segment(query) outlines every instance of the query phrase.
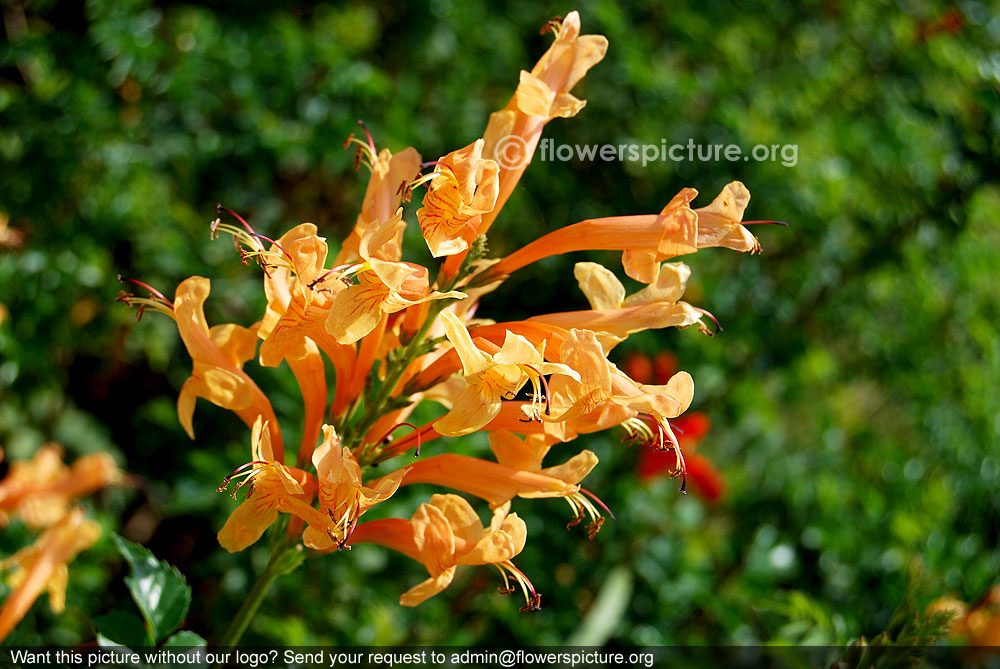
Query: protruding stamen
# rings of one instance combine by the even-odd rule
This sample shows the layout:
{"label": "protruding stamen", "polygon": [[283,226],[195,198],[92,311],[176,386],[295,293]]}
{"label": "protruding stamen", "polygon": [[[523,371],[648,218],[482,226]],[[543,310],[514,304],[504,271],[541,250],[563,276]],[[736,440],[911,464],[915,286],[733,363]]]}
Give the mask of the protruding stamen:
{"label": "protruding stamen", "polygon": [[356,171],[363,163],[373,170],[377,159],[377,151],[374,142],[370,133],[360,119],[357,124],[362,127],[365,133],[367,141],[359,139],[352,133],[348,135],[343,144],[343,148],[346,149],[352,144],[356,144],[358,148],[355,154],[354,167]]}
{"label": "protruding stamen", "polygon": [[541,607],[540,603],[541,595],[535,590],[533,585],[524,573],[513,564],[510,560],[494,564],[504,578],[504,587],[497,590],[502,594],[511,594],[515,589],[510,583],[508,575],[512,576],[520,587],[525,598],[526,605],[518,610],[524,612],[539,610]]}
{"label": "protruding stamen", "polygon": [[[328,508],[327,513],[334,527],[327,527],[326,532],[328,536],[335,545],[338,551],[351,549],[348,542],[357,526],[360,513],[360,504],[361,496],[359,491],[356,495],[353,503],[348,506],[340,519],[335,514],[333,508]],[[336,506],[342,509],[343,501]]]}
{"label": "protruding stamen", "polygon": [[744,221],[740,224],[744,225],[776,225],[784,227],[789,227],[789,224],[787,222],[766,220],[762,220],[758,221]]}
{"label": "protruding stamen", "polygon": [[650,426],[646,424],[643,419],[648,419],[649,417],[644,415],[628,419],[620,425],[626,430],[626,437],[622,440],[628,442],[630,446],[638,443],[649,445],[655,440],[656,436]]}
{"label": "protruding stamen", "polygon": [[675,448],[678,464],[678,468],[676,472],[671,473],[672,478],[679,476],[682,478],[682,483],[679,491],[683,494],[687,494],[686,486],[687,480],[686,463],[681,449],[678,444]]}
{"label": "protruding stamen", "polygon": [[[234,245],[239,253],[244,265],[248,265],[251,259],[255,260],[265,273],[270,277],[270,269],[279,264],[294,272],[294,262],[291,256],[282,246],[279,242],[256,232],[243,217],[218,203],[217,212],[220,216],[223,211],[237,219],[243,228],[221,222],[220,218],[215,219],[210,226],[210,238],[215,239],[221,231],[233,237]],[[261,240],[268,242],[279,250],[280,254],[267,249]]]}
{"label": "protruding stamen", "polygon": [[246,229],[251,234],[256,234],[254,230],[244,218],[232,210],[225,207],[219,203],[217,203],[217,216],[221,215],[222,212],[226,212],[238,220]]}
{"label": "protruding stamen", "polygon": [[587,533],[588,539],[592,541],[596,536],[599,532],[605,522],[605,518],[602,516],[590,524],[587,529]]}
{"label": "protruding stamen", "polygon": [[[647,442],[647,445],[657,450],[664,451],[673,451],[676,455],[677,463],[677,467],[670,471],[670,478],[682,477],[682,483],[680,492],[686,494],[686,465],[682,450],[670,424],[666,419],[649,417],[656,424],[659,438],[660,439]],[[669,445],[666,443],[669,439]]]}
{"label": "protruding stamen", "polygon": [[550,396],[549,387],[545,378],[536,368],[530,365],[525,365],[523,366],[534,372],[537,378],[541,383],[544,389],[545,411],[544,410],[545,415],[551,415],[550,406]]}
{"label": "protruding stamen", "polygon": [[408,201],[412,195],[412,191],[421,186],[442,177],[448,178],[458,185],[458,181],[450,166],[439,161],[429,161],[421,165],[421,170],[433,164],[436,169],[430,173],[424,174],[419,173],[411,180],[401,185],[397,191],[397,194],[401,195]]}
{"label": "protruding stamen", "polygon": [[[243,477],[243,480],[238,483],[231,496],[236,500],[236,494],[241,487],[252,480],[259,473],[262,468],[272,464],[266,461],[251,461],[239,466],[229,475],[224,479],[221,485],[217,487],[216,492],[225,492],[228,488],[228,486],[233,479],[239,477]],[[242,471],[248,468],[253,468],[249,471]]]}
{"label": "protruding stamen", "polygon": [[319,276],[306,286],[310,289],[314,289],[332,275],[339,274],[343,274],[338,278],[349,286],[353,285],[347,275],[357,272],[363,265],[363,263],[350,263],[348,264],[340,265],[330,269]]}
{"label": "protruding stamen", "polygon": [[604,518],[591,501],[581,494],[581,492],[585,493],[596,500],[610,515],[611,512],[603,503],[591,493],[580,488],[580,490],[569,495],[564,498],[573,510],[576,515],[567,525],[567,529],[577,526],[588,516],[592,519],[587,528],[588,538],[592,540],[600,530],[604,523]]}
{"label": "protruding stamen", "polygon": [[172,302],[165,297],[161,292],[142,281],[117,275],[119,282],[126,281],[144,288],[168,305],[173,308]]}
{"label": "protruding stamen", "polygon": [[149,298],[139,297],[123,290],[116,296],[116,300],[124,303],[130,307],[138,306],[137,321],[141,319],[147,307],[174,318],[174,304],[159,291],[141,281],[129,278],[124,278],[118,274],[119,283],[130,282],[147,290],[154,296]]}

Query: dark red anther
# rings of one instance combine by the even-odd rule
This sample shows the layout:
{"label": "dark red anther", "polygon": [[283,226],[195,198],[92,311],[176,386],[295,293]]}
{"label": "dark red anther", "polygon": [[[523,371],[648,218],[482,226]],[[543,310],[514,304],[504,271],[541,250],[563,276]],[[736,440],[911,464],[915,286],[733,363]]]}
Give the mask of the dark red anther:
{"label": "dark red anther", "polygon": [[544,35],[552,31],[556,36],[561,29],[563,18],[564,17],[557,15],[543,25],[539,32],[540,35]]}
{"label": "dark red anther", "polygon": [[541,601],[541,595],[537,592],[533,594],[529,603],[519,609],[519,612],[524,613],[541,610],[540,599]]}

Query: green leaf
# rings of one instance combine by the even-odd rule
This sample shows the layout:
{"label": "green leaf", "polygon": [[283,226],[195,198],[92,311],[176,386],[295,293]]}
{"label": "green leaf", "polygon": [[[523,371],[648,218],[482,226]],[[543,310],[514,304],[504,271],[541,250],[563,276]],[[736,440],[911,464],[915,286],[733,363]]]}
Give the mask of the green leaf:
{"label": "green leaf", "polygon": [[187,647],[204,647],[208,644],[206,640],[196,633],[189,631],[180,631],[171,636],[163,643],[162,647],[166,648]]}
{"label": "green leaf", "polygon": [[[206,666],[204,654],[204,650],[207,646],[206,640],[196,633],[188,631],[180,631],[173,635],[165,641],[161,647],[175,649],[179,652],[181,648],[190,658],[182,665],[194,669]],[[199,659],[203,661],[195,661]]]}
{"label": "green leaf", "polygon": [[98,635],[114,645],[129,647],[140,647],[153,645],[144,622],[132,613],[120,611],[113,611],[109,614],[95,617],[93,623]]}
{"label": "green leaf", "polygon": [[132,574],[125,581],[145,620],[148,633],[154,643],[158,643],[179,627],[186,615],[191,602],[191,590],[182,574],[176,568],[156,559],[150,551],[115,534],[114,540],[119,551],[132,567]]}

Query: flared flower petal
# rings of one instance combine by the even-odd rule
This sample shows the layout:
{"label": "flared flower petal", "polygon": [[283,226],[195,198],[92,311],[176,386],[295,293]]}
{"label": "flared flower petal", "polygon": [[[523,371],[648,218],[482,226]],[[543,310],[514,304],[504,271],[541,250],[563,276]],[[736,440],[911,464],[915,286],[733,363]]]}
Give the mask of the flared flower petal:
{"label": "flared flower petal", "polygon": [[482,157],[484,140],[480,139],[467,146],[442,157],[438,162],[438,175],[428,184],[428,191],[423,200],[423,207],[417,211],[418,220],[429,249],[434,257],[452,255],[467,250],[477,234],[483,214],[491,212],[495,205],[499,191],[499,167],[496,162]]}
{"label": "flared flower petal", "polygon": [[502,347],[492,356],[477,348],[466,327],[454,314],[443,312],[440,316],[445,332],[461,359],[468,387],[455,399],[450,412],[436,423],[435,427],[441,435],[458,436],[476,431],[485,425],[499,413],[502,398],[512,398],[529,380],[533,385],[536,406],[541,406],[546,400],[542,396],[546,384],[542,377],[549,374],[558,374],[578,378],[577,372],[564,364],[545,362],[543,352],[536,349],[525,337],[507,331]]}
{"label": "flared flower petal", "polygon": [[233,411],[250,427],[259,416],[263,416],[270,421],[273,440],[280,456],[283,451],[280,432],[270,402],[257,386],[242,369],[242,365],[253,355],[255,344],[250,344],[251,332],[239,326],[219,326],[209,329],[204,313],[204,304],[210,292],[210,281],[202,277],[191,277],[178,286],[175,296],[173,312],[181,338],[193,361],[193,373],[180,392],[177,408],[179,419],[190,437],[194,438],[192,418],[195,400],[200,397]]}
{"label": "flared flower petal", "polygon": [[322,525],[325,521],[320,512],[309,504],[314,488],[314,483],[307,472],[287,466],[276,460],[268,422],[259,416],[253,426],[251,438],[251,461],[226,478],[217,491],[223,492],[234,479],[240,480],[232,494],[234,500],[240,488],[250,486],[245,499],[230,515],[217,537],[221,546],[230,552],[239,552],[256,542],[277,518],[279,512],[294,514],[311,525]]}
{"label": "flared flower petal", "polygon": [[741,224],[744,212],[750,200],[750,193],[741,182],[735,181],[726,185],[710,205],[695,210],[698,217],[698,233],[697,242],[698,248],[723,247],[738,251],[755,253],[760,251],[759,241]]}
{"label": "flared flower petal", "polygon": [[[516,569],[509,563],[524,547],[526,528],[523,521],[515,514],[508,514],[509,506],[503,505],[496,509],[489,526],[483,527],[479,517],[465,499],[456,495],[434,494],[428,502],[420,506],[409,521],[397,519],[378,520],[360,524],[351,543],[369,542],[379,544],[400,552],[421,562],[430,574],[429,578],[406,592],[399,601],[403,606],[416,606],[444,590],[453,580],[456,566],[493,564],[502,570]],[[532,596],[538,597],[531,588]]]}
{"label": "flared flower petal", "polygon": [[379,260],[373,256],[374,252],[389,240],[401,223],[402,208],[392,218],[369,227],[359,245],[359,252],[365,262],[358,267],[355,274],[359,282],[339,292],[333,302],[326,320],[326,329],[340,344],[347,345],[353,344],[373,331],[385,314],[395,313],[409,307],[431,300],[464,298],[465,294],[454,290],[446,293],[430,292],[426,268],[412,263]]}
{"label": "flared flower petal", "polygon": [[314,451],[312,460],[316,473],[320,515],[326,518],[322,525],[309,525],[303,536],[304,542],[308,547],[318,550],[328,550],[345,545],[360,516],[376,504],[389,498],[395,493],[409,468],[402,468],[376,480],[369,486],[363,486],[360,465],[350,449],[342,446],[340,439],[333,427],[326,424],[323,428],[324,438],[322,444]]}
{"label": "flared flower petal", "polygon": [[695,324],[708,333],[701,319],[705,311],[680,301],[691,269],[683,263],[665,263],[658,268],[655,282],[626,298],[624,287],[614,274],[597,263],[584,262],[576,264],[574,272],[581,288],[591,305],[593,310],[556,313],[533,317],[529,320],[567,328],[582,328],[597,332],[605,353],[630,335],[648,329],[671,327],[685,328]]}

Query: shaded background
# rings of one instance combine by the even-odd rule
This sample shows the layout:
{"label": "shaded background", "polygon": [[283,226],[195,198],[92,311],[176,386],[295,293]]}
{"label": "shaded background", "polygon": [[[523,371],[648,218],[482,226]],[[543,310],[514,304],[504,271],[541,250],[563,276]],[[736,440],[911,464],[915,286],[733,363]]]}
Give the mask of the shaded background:
{"label": "shaded background", "polygon": [[[798,642],[835,643],[884,630],[908,586],[907,564],[918,558],[929,597],[949,592],[976,601],[998,574],[1000,379],[998,181],[1000,26],[996,3],[869,2],[614,2],[579,2],[584,32],[607,34],[611,49],[574,92],[589,103],[576,119],[553,121],[545,133],[559,144],[650,143],[797,144],[797,166],[771,162],[534,162],[490,234],[491,251],[501,256],[549,230],[589,217],[657,212],[681,187],[697,186],[703,206],[731,179],[743,180],[754,194],[746,218],[788,220],[790,228],[756,228],[766,253],[752,258],[716,249],[683,259],[695,270],[686,299],[715,313],[727,330],[712,340],[692,330],[647,333],[616,349],[616,357],[671,351],[696,380],[696,405],[713,423],[698,449],[724,472],[728,490],[719,504],[677,494],[677,481],[636,478],[637,451],[620,444],[617,430],[560,448],[565,457],[586,445],[603,460],[587,482],[618,514],[593,541],[563,527],[569,512],[558,500],[517,500],[515,510],[529,522],[529,544],[517,562],[545,596],[541,613],[519,615],[516,600],[497,596],[492,569],[466,569],[447,592],[413,611],[397,606],[398,594],[425,577],[422,566],[371,546],[309,562],[272,591],[245,640],[294,644],[619,642],[633,644]],[[352,227],[367,179],[340,144],[363,117],[381,148],[413,145],[429,160],[473,141],[551,40],[537,33],[546,19],[574,8],[528,2],[337,5],[93,0],[84,4],[3,0],[6,42],[0,45],[0,208],[11,222],[0,257],[0,442],[13,460],[54,439],[74,454],[107,449],[144,481],[136,490],[104,492],[92,505],[107,530],[118,530],[182,569],[195,591],[186,627],[210,638],[221,631],[267,558],[265,548],[228,556],[213,539],[233,503],[214,488],[246,455],[247,430],[234,416],[200,401],[192,443],[177,424],[173,402],[191,366],[170,319],[151,314],[139,322],[118,302],[116,273],[141,278],[167,292],[192,273],[213,279],[208,321],[252,323],[263,310],[258,269],[243,267],[228,241],[207,239],[216,201],[250,216],[258,231],[272,236],[309,219],[334,243]],[[55,619],[42,597],[10,641],[69,643],[94,638],[88,616],[129,607],[120,563],[107,537],[72,565],[67,614]],[[571,264],[593,258],[622,273],[615,253],[552,258],[516,274],[479,312],[499,320],[584,306]],[[248,364],[292,430],[300,402],[290,374]],[[408,515],[431,490],[401,492],[394,512]],[[0,540],[5,555],[28,539],[15,525]],[[411,227],[407,252],[425,258],[423,242]],[[483,450],[483,439],[428,447]]]}

